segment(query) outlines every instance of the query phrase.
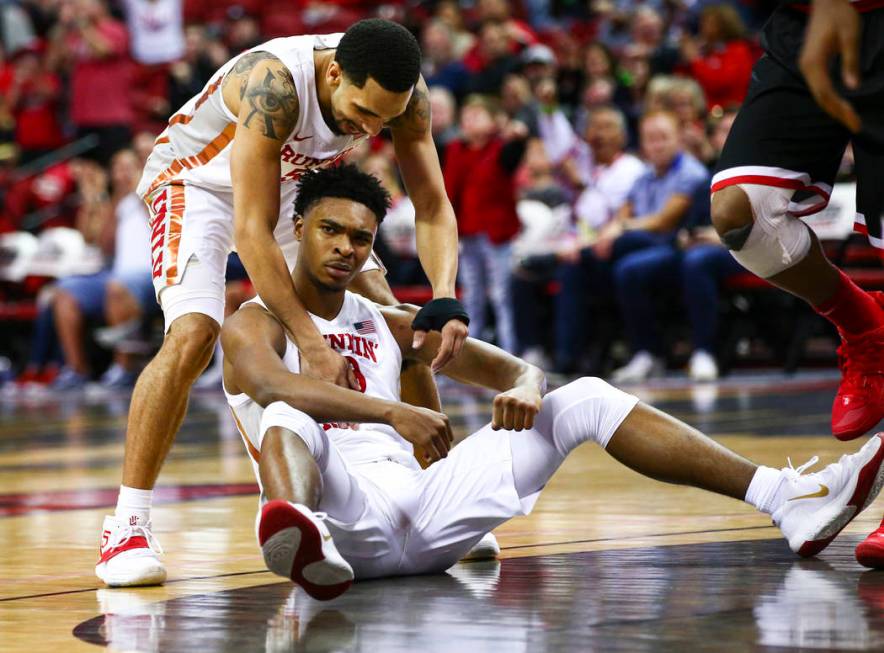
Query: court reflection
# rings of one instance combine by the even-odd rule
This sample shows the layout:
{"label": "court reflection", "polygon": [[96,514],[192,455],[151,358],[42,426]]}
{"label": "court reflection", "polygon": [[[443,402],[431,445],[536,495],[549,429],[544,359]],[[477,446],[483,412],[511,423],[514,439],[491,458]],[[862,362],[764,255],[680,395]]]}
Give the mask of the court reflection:
{"label": "court reflection", "polygon": [[283,582],[184,598],[161,603],[144,603],[138,591],[104,590],[98,593],[102,615],[79,625],[73,633],[82,640],[124,651],[305,651],[318,652],[457,651],[462,652],[593,651],[780,650],[784,647],[820,650],[881,650],[884,645],[884,573],[862,572],[851,558],[853,542],[834,544],[825,561],[797,561],[782,543],[774,540],[646,548],[510,559],[500,563],[461,564],[445,575],[362,582],[334,602],[315,602],[295,586]]}

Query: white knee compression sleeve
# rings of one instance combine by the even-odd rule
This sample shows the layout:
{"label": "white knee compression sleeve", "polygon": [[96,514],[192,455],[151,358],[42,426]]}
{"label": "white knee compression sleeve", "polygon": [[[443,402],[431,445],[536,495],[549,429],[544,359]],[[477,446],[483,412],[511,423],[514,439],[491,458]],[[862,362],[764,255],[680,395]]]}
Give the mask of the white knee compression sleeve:
{"label": "white knee compression sleeve", "polygon": [[281,401],[269,404],[263,411],[259,429],[260,435],[259,450],[267,430],[273,427],[279,427],[295,433],[299,438],[303,440],[314,459],[323,469],[326,456],[326,436],[322,429],[313,418],[301,411]]}
{"label": "white knee compression sleeve", "polygon": [[769,278],[793,266],[806,256],[812,246],[809,228],[797,218],[788,215],[788,207],[794,190],[754,184],[739,184],[738,186],[748,195],[754,218],[752,225],[723,234],[722,240],[737,261],[747,269],[763,278]]}
{"label": "white knee compression sleeve", "polygon": [[638,398],[613,387],[602,379],[591,377],[583,377],[548,394],[544,400],[544,411],[550,410],[552,416],[551,433],[557,450],[563,457],[583,442],[592,441],[604,448],[622,422],[638,402]]}

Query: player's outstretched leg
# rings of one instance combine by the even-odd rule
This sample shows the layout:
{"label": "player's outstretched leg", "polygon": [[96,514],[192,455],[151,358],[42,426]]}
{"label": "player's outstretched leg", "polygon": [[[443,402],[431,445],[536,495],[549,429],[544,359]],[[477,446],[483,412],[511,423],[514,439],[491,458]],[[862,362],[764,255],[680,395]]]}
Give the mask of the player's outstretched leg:
{"label": "player's outstretched leg", "polygon": [[836,326],[842,339],[839,355],[843,378],[833,404],[831,423],[833,436],[842,440],[854,439],[870,431],[884,416],[884,294],[865,292],[827,260],[814,233],[803,223],[789,213],[792,189],[755,184],[739,184],[725,187],[715,192],[712,201],[712,220],[723,242],[744,267],[777,286],[805,300],[820,314]]}
{"label": "player's outstretched leg", "polygon": [[683,423],[648,406],[639,405],[626,419],[611,439],[606,451],[634,470],[659,480],[691,485],[744,500],[772,517],[783,533],[793,551],[804,557],[815,555],[824,549],[847,524],[873,501],[884,485],[884,434],[875,435],[856,453],[846,456],[817,472],[802,474],[817,461],[816,457],[796,469],[791,466],[779,470],[750,463]]}
{"label": "player's outstretched leg", "polygon": [[821,552],[850,521],[874,500],[884,483],[884,434],[875,435],[855,454],[845,456],[818,472],[802,474],[817,458],[795,469],[790,466],[780,470],[757,465],[722,446],[686,424],[595,378],[582,378],[547,394],[532,430],[511,439],[513,475],[519,496],[524,498],[542,489],[568,453],[584,442],[593,440],[620,462],[643,475],[666,482],[693,486],[744,501],[770,515],[786,537],[792,550],[804,557]]}
{"label": "player's outstretched leg", "polygon": [[884,569],[884,521],[883,519],[881,525],[856,547],[855,554],[858,562],[867,567],[878,569]]}
{"label": "player's outstretched leg", "polygon": [[[325,515],[313,511],[318,507],[322,485],[319,468],[311,451],[299,435],[285,428],[274,426],[265,430],[261,446],[259,469],[264,495],[269,500],[262,508],[258,523],[258,538],[267,567],[276,574],[290,579],[299,585],[312,597],[319,600],[327,600],[337,597],[349,588],[354,578],[353,570],[340,554],[324,521]],[[275,404],[271,404],[265,411],[272,411]]]}

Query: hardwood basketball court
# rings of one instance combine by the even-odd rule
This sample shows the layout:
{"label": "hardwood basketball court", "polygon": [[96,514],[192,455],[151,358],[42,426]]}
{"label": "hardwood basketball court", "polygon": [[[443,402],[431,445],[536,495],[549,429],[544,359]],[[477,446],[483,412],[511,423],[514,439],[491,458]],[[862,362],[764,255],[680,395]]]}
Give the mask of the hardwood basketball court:
{"label": "hardwood basketball court", "polygon": [[[461,563],[446,575],[363,582],[335,601],[321,604],[265,570],[253,533],[257,497],[250,463],[220,393],[194,394],[188,417],[161,476],[153,513],[154,530],[165,548],[170,580],[161,588],[103,590],[93,573],[101,521],[115,503],[121,465],[128,395],[87,394],[3,397],[0,405],[0,651],[195,651],[606,651],[884,650],[884,572],[866,571],[853,560],[853,546],[879,524],[884,503],[881,499],[851,525],[818,559],[802,561],[792,554],[768,518],[739,502],[647,480],[619,465],[596,447],[585,445],[569,459],[550,484],[530,517],[516,519],[495,531],[503,550],[500,563]],[[789,455],[796,466],[819,454],[820,467],[859,447],[859,442],[840,443],[828,435],[828,411],[838,379],[827,375],[732,377],[716,385],[693,386],[674,380],[632,389],[649,402],[691,423],[756,462],[782,467]],[[445,407],[461,437],[481,426],[489,417],[486,393],[444,385]]]}

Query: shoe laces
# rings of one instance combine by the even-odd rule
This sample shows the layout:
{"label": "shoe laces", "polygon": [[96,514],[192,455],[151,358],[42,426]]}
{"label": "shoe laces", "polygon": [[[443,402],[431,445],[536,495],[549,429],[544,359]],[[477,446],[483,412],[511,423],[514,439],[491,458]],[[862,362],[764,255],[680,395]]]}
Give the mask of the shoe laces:
{"label": "shoe laces", "polygon": [[121,546],[134,537],[140,536],[144,538],[147,543],[149,549],[156,554],[161,556],[164,552],[162,547],[147,525],[135,525],[127,524],[119,533],[119,537],[110,548]]}
{"label": "shoe laces", "polygon": [[819,462],[819,457],[815,455],[805,463],[795,468],[789,456],[787,459],[788,467],[783,470],[790,479],[797,479],[808,469]]}

